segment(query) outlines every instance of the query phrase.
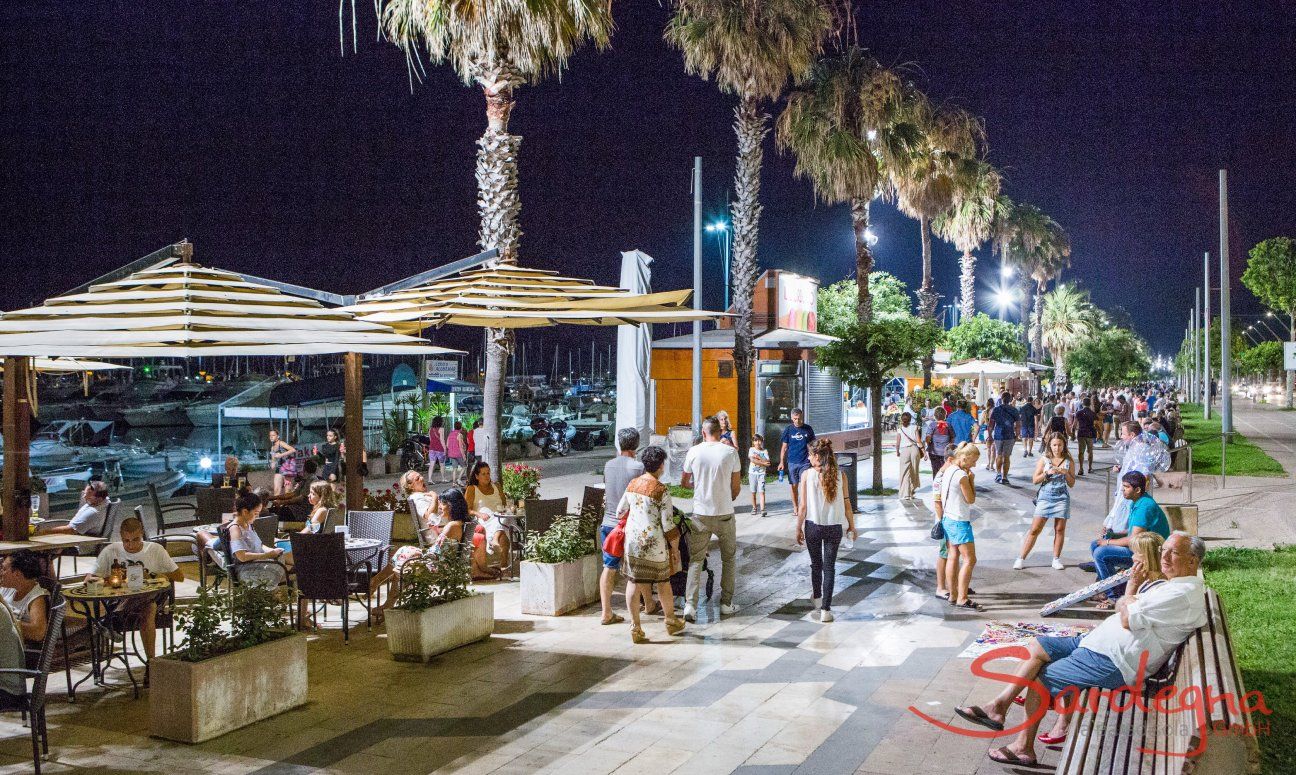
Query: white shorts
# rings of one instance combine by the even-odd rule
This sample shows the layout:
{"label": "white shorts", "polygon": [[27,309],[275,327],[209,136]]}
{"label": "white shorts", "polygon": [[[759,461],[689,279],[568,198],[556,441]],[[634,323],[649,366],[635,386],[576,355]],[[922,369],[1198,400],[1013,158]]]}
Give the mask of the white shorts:
{"label": "white shorts", "polygon": [[765,473],[755,474],[749,472],[748,476],[749,480],[749,489],[752,494],[764,493],[766,481]]}

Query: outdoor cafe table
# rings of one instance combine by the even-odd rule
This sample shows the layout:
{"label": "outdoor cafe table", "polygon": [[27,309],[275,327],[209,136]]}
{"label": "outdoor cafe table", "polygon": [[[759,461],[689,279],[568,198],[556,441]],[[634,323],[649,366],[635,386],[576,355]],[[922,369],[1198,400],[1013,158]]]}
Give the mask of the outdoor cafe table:
{"label": "outdoor cafe table", "polygon": [[67,549],[77,549],[93,546],[107,542],[107,538],[72,534],[32,535],[26,542],[0,541],[0,556],[7,555],[26,550],[38,553],[42,561],[44,575],[53,576],[52,563],[53,556]]}
{"label": "outdoor cafe table", "polygon": [[[139,698],[139,685],[134,677],[129,661],[130,651],[125,631],[117,632],[112,614],[129,601],[150,596],[158,596],[170,589],[171,581],[164,577],[145,579],[141,588],[134,591],[124,584],[120,587],[112,587],[105,582],[101,591],[91,593],[84,583],[65,587],[62,592],[71,610],[84,617],[89,624],[92,673],[74,684],[70,696],[75,698],[75,689],[88,679],[93,678],[95,685],[111,688],[105,678],[106,671],[114,660],[120,661],[129,678],[135,698]],[[115,635],[120,635],[121,649],[118,654]],[[136,651],[135,656],[142,664],[146,660]],[[106,644],[107,654],[101,653],[101,646]],[[96,636],[101,632],[108,637],[101,638]]]}

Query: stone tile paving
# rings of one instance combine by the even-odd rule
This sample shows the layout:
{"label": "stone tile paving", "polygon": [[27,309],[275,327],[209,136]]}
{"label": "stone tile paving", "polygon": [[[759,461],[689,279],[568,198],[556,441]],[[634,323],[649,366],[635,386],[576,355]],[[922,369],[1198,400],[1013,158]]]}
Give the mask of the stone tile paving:
{"label": "stone tile paving", "polygon": [[[58,684],[49,712],[52,745],[46,772],[377,773],[690,773],[975,773],[1003,771],[985,757],[987,742],[943,733],[908,711],[910,704],[941,720],[954,719],[953,707],[994,689],[977,683],[958,654],[991,618],[1038,619],[1038,606],[1084,584],[1088,576],[1073,567],[1059,573],[1048,567],[1048,532],[1024,572],[1010,569],[1030,512],[1027,461],[1020,461],[1016,487],[1001,487],[979,471],[978,566],[973,579],[986,613],[956,613],[933,595],[935,547],[925,535],[932,515],[926,502],[904,506],[893,499],[861,499],[860,540],[838,559],[837,622],[825,626],[810,619],[808,556],[793,543],[786,488],[775,486],[768,519],[740,513],[738,615],[721,619],[711,604],[681,638],[667,638],[658,618],[647,617],[650,645],[632,646],[627,626],[601,627],[596,606],[559,619],[518,614],[517,584],[495,584],[497,625],[494,637],[418,666],[391,661],[380,629],[357,628],[348,646],[334,630],[313,637],[309,647],[311,702],[306,706],[195,747],[147,738],[147,704],[116,691],[65,704]],[[1069,567],[1086,558],[1088,541],[1101,522],[1104,496],[1101,476],[1078,482],[1065,559]],[[28,738],[15,719],[0,720],[0,773],[29,771]],[[546,486],[578,489],[592,477],[575,474]],[[1097,614],[1074,610],[1063,621],[1093,620]]]}

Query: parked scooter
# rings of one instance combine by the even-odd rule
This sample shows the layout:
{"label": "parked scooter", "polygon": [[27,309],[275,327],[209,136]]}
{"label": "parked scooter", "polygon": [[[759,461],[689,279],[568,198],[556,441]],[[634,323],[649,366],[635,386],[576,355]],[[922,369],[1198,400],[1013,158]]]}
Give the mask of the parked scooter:
{"label": "parked scooter", "polygon": [[401,471],[422,470],[427,469],[428,463],[427,449],[429,440],[428,435],[418,434],[410,434],[402,444],[399,451]]}
{"label": "parked scooter", "polygon": [[551,422],[542,416],[537,416],[532,419],[531,425],[535,433],[533,441],[541,450],[543,457],[548,458],[555,454],[566,456],[570,450],[570,442],[572,434],[568,434],[569,428],[567,423],[560,420]]}

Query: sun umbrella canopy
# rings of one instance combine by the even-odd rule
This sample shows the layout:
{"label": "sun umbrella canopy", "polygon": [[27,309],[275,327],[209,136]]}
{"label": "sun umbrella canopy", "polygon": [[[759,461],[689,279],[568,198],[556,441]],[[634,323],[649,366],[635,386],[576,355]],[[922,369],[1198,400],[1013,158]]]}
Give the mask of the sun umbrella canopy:
{"label": "sun umbrella canopy", "polygon": [[592,281],[561,276],[554,272],[504,265],[466,270],[439,280],[383,295],[374,295],[344,309],[367,321],[387,324],[400,331],[416,331],[426,327],[450,324],[496,328],[527,328],[558,324],[599,325],[682,322],[716,319],[724,313],[697,311],[685,306],[691,295],[690,289],[637,295],[623,288],[596,285]]}
{"label": "sun umbrella canopy", "polygon": [[1016,364],[992,360],[974,359],[961,363],[952,365],[943,369],[938,368],[933,372],[935,376],[942,378],[952,378],[967,379],[974,378],[1005,379],[1021,376],[1028,376],[1030,372],[1026,364]]}
{"label": "sun umbrella canopy", "polygon": [[305,355],[349,352],[389,354],[439,354],[460,352],[430,345],[417,337],[401,334],[381,322],[361,320],[345,310],[326,308],[316,301],[287,294],[274,287],[249,281],[234,273],[183,262],[159,268],[146,269],[117,280],[93,285],[85,293],[73,293],[47,300],[42,306],[0,314],[0,354],[19,356],[169,357],[248,355]]}
{"label": "sun umbrella canopy", "polygon": [[[33,358],[32,367],[36,372],[45,373],[73,373],[95,371],[120,370],[129,370],[129,366],[99,361],[87,360],[63,357],[59,358],[41,358]],[[0,366],[3,366],[4,358],[0,357]]]}

